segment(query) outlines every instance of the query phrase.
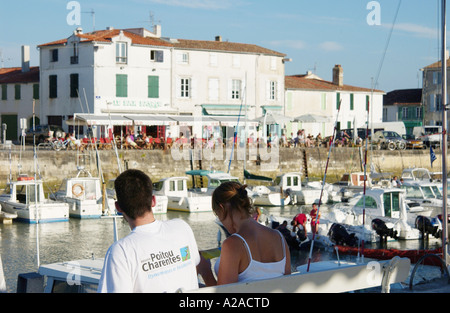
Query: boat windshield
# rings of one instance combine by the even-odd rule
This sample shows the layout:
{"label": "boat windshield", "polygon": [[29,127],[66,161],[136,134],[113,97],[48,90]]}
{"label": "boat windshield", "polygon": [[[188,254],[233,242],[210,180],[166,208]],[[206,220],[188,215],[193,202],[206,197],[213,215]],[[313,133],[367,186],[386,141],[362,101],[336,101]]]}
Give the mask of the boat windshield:
{"label": "boat windshield", "polygon": [[434,194],[431,186],[425,186],[427,187],[422,187],[422,188],[425,198],[432,199],[433,199],[437,198],[435,194]]}
{"label": "boat windshield", "polygon": [[404,186],[403,184],[402,188],[405,189],[406,189],[406,199],[422,199],[424,198],[422,193],[418,186]]}

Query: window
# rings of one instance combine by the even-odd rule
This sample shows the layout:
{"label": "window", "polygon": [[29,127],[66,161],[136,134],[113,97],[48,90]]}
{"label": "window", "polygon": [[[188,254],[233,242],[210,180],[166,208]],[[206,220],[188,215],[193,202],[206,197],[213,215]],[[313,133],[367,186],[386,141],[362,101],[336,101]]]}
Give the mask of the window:
{"label": "window", "polygon": [[73,64],[78,64],[78,43],[74,42],[73,45],[73,54],[70,59],[70,63]]}
{"label": "window", "polygon": [[407,119],[408,117],[408,109],[407,107],[403,107],[401,108],[402,112],[401,114],[402,114],[401,118],[403,119]]}
{"label": "window", "polygon": [[275,57],[271,57],[271,62],[270,69],[272,70],[276,70],[277,68],[277,58]]}
{"label": "window", "polygon": [[188,78],[181,78],[180,83],[180,97],[183,98],[189,98],[190,96],[190,84],[191,80]]}
{"label": "window", "polygon": [[208,87],[209,91],[208,92],[208,96],[209,100],[214,101],[220,100],[219,99],[219,79],[215,78],[210,78],[208,82]]}
{"label": "window", "polygon": [[422,118],[422,108],[420,107],[418,107],[414,110],[416,110],[416,118],[418,119]]}
{"label": "window", "polygon": [[188,64],[189,62],[189,54],[186,52],[179,52],[177,55],[177,63],[180,64]]}
{"label": "window", "polygon": [[232,80],[231,89],[231,99],[240,99],[241,97],[241,80],[234,80],[236,79]]}
{"label": "window", "polygon": [[38,100],[39,98],[39,84],[33,84],[33,99],[34,99]]}
{"label": "window", "polygon": [[2,84],[2,94],[1,98],[2,97],[1,99],[3,100],[7,100],[7,84]]}
{"label": "window", "polygon": [[269,84],[269,100],[276,100],[277,90],[277,83],[274,81],[270,81]]}
{"label": "window", "polygon": [[150,53],[150,59],[151,61],[160,63],[164,62],[164,52],[160,50],[151,50]]}
{"label": "window", "polygon": [[339,91],[336,95],[336,109],[339,110],[340,104],[340,100],[341,100]]}
{"label": "window", "polygon": [[54,49],[50,50],[50,62],[57,62],[58,60],[58,49]]}
{"label": "window", "polygon": [[77,98],[79,95],[79,74],[70,74],[70,97],[73,98]]}
{"label": "window", "polygon": [[20,100],[21,98],[21,85],[17,84],[15,86],[15,100]]}
{"label": "window", "polygon": [[218,55],[215,53],[210,53],[209,58],[209,62],[210,66],[215,67],[217,67],[218,63]]}
{"label": "window", "polygon": [[369,95],[366,95],[366,111],[369,111],[370,98]]}
{"label": "window", "polygon": [[116,43],[116,63],[127,63],[127,43],[123,42],[120,42]]}
{"label": "window", "polygon": [[119,97],[127,97],[127,75],[121,74],[116,74],[116,96]]}
{"label": "window", "polygon": [[240,56],[236,55],[235,54],[232,58],[232,67],[237,68],[241,67],[240,66]]}
{"label": "window", "polygon": [[157,76],[148,76],[148,97],[151,98],[159,98],[159,77]]}
{"label": "window", "polygon": [[49,98],[57,98],[57,75],[50,75],[49,78]]}
{"label": "window", "polygon": [[350,110],[354,110],[354,94],[350,94]]}

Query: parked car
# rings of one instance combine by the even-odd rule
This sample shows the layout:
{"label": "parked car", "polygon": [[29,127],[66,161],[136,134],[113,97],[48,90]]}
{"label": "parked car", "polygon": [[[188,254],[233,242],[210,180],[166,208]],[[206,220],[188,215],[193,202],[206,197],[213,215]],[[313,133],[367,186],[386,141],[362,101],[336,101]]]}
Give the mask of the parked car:
{"label": "parked car", "polygon": [[422,140],[415,137],[413,134],[408,134],[410,135],[403,135],[402,138],[406,140],[406,148],[409,149],[422,149],[426,148],[426,146]]}
{"label": "parked car", "polygon": [[[60,138],[65,136],[65,133],[62,127],[54,125],[36,125],[35,128],[36,144],[43,143],[46,139],[51,137]],[[33,144],[33,137],[34,133],[33,128],[31,128],[26,131],[25,142],[27,144]]]}
{"label": "parked car", "polygon": [[394,149],[402,150],[406,149],[406,140],[402,138],[399,134],[393,131],[378,131],[374,133],[373,139],[373,143],[376,143],[382,149],[383,149],[396,150]]}

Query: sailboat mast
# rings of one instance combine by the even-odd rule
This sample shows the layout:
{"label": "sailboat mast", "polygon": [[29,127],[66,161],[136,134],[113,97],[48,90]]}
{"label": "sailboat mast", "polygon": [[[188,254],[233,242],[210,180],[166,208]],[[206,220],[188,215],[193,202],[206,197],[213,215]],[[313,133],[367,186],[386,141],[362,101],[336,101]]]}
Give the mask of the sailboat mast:
{"label": "sailboat mast", "polygon": [[443,127],[442,136],[442,145],[441,149],[442,153],[442,169],[443,177],[442,181],[443,187],[443,206],[442,223],[443,221],[442,243],[443,259],[447,267],[449,263],[448,260],[448,226],[447,199],[448,195],[447,184],[447,129],[447,97],[447,67],[446,44],[446,0],[442,0],[442,56],[441,60],[442,80],[442,129]]}

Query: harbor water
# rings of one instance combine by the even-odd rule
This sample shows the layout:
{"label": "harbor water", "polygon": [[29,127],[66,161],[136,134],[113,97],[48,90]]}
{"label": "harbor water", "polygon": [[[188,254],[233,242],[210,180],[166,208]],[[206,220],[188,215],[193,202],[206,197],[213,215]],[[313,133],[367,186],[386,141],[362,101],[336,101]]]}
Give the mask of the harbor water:
{"label": "harbor water", "polygon": [[[36,225],[23,223],[15,221],[11,224],[0,224],[0,252],[8,293],[16,292],[17,286],[17,278],[20,273],[36,272],[38,267],[38,251],[40,264],[46,264],[55,262],[76,260],[94,257],[102,258],[114,240],[114,222],[112,218],[90,219],[79,219],[71,218],[68,222],[46,223]],[[157,219],[164,220],[176,218],[180,218],[188,222],[193,230],[200,250],[212,249],[218,246],[218,240],[224,241],[225,237],[223,233],[218,237],[219,228],[215,221],[214,213],[189,213],[168,211],[168,214],[156,215]],[[310,207],[300,206],[286,206],[282,207],[267,208],[267,213],[282,217],[291,218],[300,212],[309,212]],[[293,271],[299,265],[307,263],[309,256],[309,250],[291,251],[291,260]],[[315,249],[311,259],[312,262],[337,258],[334,251],[327,249]],[[124,218],[117,218],[117,231],[119,239],[125,236],[131,231]],[[421,244],[419,241],[403,241],[396,244],[395,248],[406,249],[419,249]],[[340,260],[351,258],[350,256],[339,256]]]}

